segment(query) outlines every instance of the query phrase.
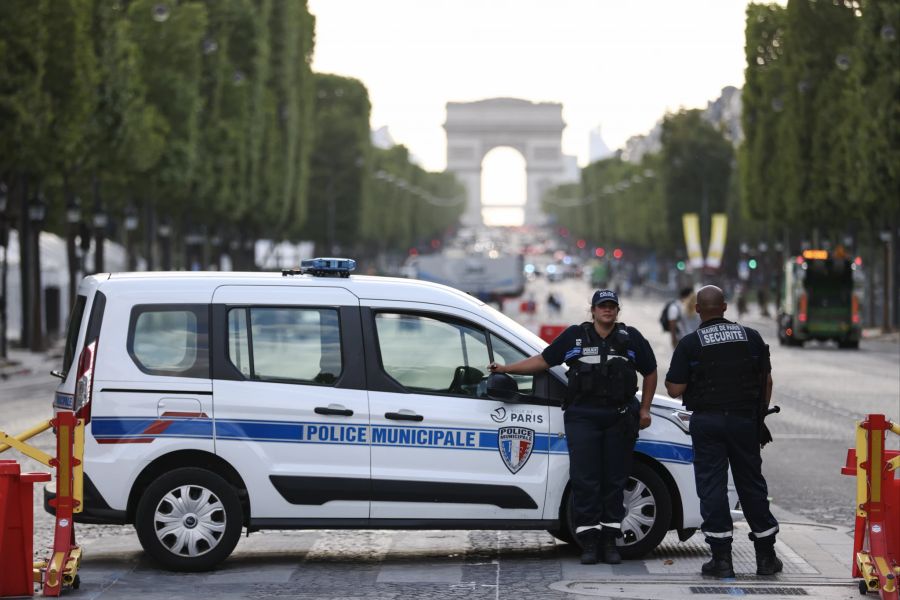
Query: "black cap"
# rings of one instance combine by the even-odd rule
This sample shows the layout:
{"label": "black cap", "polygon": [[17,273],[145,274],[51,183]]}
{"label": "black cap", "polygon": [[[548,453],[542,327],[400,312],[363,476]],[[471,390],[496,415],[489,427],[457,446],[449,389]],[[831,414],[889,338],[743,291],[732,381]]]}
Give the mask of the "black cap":
{"label": "black cap", "polygon": [[604,302],[612,302],[619,306],[619,300],[615,292],[607,289],[595,291],[593,295],[591,305],[594,306]]}

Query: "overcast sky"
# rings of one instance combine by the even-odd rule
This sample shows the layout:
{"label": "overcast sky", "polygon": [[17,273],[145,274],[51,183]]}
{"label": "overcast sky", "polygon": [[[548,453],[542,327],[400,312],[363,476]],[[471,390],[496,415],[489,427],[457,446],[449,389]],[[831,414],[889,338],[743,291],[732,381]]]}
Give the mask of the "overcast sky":
{"label": "overcast sky", "polygon": [[310,10],[316,17],[314,70],[355,77],[367,85],[372,103],[372,128],[388,125],[396,142],[406,144],[428,170],[443,170],[446,164],[445,105],[448,101],[469,101],[495,97],[510,97],[562,103],[567,126],[563,138],[563,152],[577,156],[582,167],[588,160],[588,131],[600,124],[608,147],[620,148],[631,135],[646,133],[666,111],[705,106],[727,85],[743,85],[745,0],[309,0]]}

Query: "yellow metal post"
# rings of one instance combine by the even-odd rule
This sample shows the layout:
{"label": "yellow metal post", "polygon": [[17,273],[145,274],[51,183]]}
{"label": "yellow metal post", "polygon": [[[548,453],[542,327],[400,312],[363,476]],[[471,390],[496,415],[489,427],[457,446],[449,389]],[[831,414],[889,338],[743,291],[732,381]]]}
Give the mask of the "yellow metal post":
{"label": "yellow metal post", "polygon": [[83,419],[77,419],[74,431],[74,444],[73,453],[75,460],[75,465],[73,471],[73,496],[75,503],[73,509],[73,513],[81,513],[83,509],[83,467],[84,445],[84,429],[85,425]]}
{"label": "yellow metal post", "polygon": [[868,514],[863,507],[867,501],[867,482],[863,465],[867,461],[868,451],[868,443],[866,431],[862,426],[862,422],[858,422],[856,433],[857,486],[856,515],[864,518]]}

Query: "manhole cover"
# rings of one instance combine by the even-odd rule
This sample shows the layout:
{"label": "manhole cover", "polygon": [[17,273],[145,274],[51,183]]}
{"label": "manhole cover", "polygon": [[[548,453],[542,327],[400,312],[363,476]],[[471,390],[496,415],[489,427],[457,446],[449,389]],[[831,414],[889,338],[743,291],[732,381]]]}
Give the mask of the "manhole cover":
{"label": "manhole cover", "polygon": [[791,587],[761,587],[739,586],[690,586],[689,590],[693,594],[739,595],[765,595],[788,596],[808,596],[806,589]]}

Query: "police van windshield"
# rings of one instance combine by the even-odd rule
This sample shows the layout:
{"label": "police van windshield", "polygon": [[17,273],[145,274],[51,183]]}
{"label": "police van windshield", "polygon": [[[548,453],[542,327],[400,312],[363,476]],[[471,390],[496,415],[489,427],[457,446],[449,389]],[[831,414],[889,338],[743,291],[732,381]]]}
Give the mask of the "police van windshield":
{"label": "police van windshield", "polygon": [[86,296],[82,295],[78,295],[68,320],[66,336],[66,341],[63,360],[62,369],[63,374],[67,374],[73,360],[78,339],[78,335],[82,320],[86,303]]}
{"label": "police van windshield", "polygon": [[490,313],[491,318],[498,322],[506,329],[517,336],[535,350],[540,352],[549,344],[537,335],[509,317],[488,305],[481,307]]}

